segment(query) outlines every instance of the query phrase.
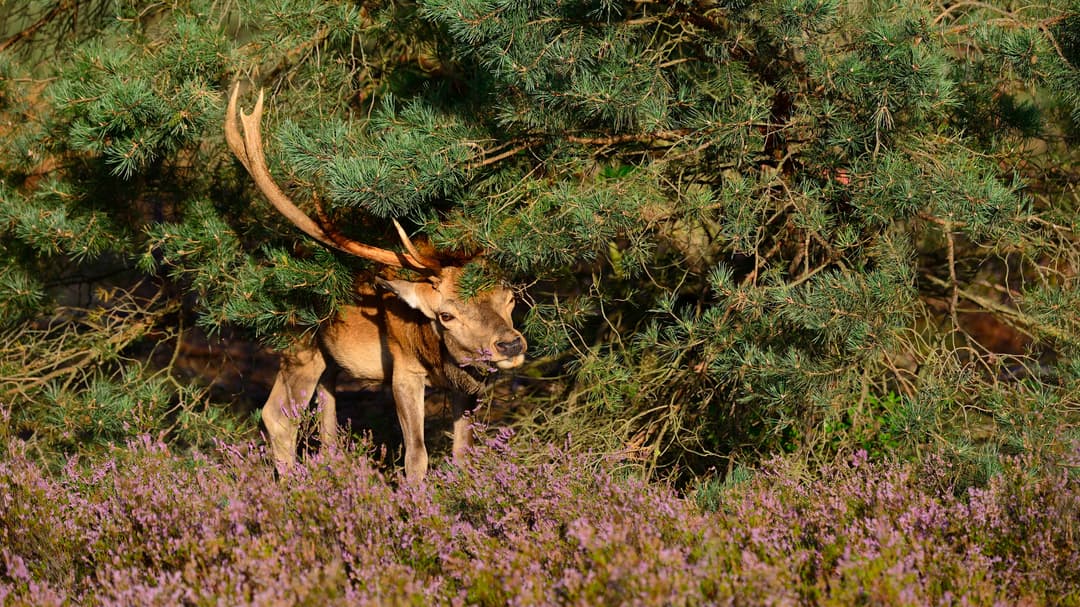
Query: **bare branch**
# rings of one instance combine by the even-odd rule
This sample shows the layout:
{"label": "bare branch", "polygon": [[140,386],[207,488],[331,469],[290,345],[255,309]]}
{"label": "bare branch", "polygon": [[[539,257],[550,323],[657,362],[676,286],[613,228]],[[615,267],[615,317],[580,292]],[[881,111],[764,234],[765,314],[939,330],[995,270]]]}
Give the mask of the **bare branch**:
{"label": "bare branch", "polygon": [[50,22],[59,14],[72,8],[75,4],[74,0],[64,0],[56,5],[47,13],[35,22],[26,28],[15,34],[0,44],[0,51],[1,53],[22,40],[31,36],[38,30]]}

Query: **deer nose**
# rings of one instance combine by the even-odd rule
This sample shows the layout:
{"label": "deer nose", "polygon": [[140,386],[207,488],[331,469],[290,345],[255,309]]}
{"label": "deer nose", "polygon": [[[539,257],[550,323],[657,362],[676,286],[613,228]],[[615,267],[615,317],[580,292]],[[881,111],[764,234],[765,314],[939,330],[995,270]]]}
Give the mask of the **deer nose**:
{"label": "deer nose", "polygon": [[498,352],[503,356],[512,357],[521,354],[524,349],[524,341],[520,335],[509,341],[498,341],[495,345]]}

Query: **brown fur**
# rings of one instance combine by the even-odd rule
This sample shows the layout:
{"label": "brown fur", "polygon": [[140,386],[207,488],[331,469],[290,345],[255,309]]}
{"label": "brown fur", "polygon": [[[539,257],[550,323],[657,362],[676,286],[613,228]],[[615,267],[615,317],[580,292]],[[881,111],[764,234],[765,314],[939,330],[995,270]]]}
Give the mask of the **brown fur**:
{"label": "brown fur", "polygon": [[470,400],[482,387],[482,375],[492,368],[513,368],[523,363],[526,344],[522,335],[513,327],[510,315],[514,304],[511,291],[501,286],[464,301],[456,295],[458,268],[446,267],[430,282],[384,281],[384,290],[363,289],[357,306],[347,306],[311,343],[294,347],[283,356],[280,371],[262,413],[278,467],[289,467],[295,462],[298,425],[295,412],[305,407],[314,394],[320,406],[320,427],[323,444],[333,444],[336,437],[335,379],[341,371],[356,379],[384,382],[391,386],[404,439],[406,475],[412,480],[424,477],[428,460],[424,439],[424,387],[448,388],[453,391],[454,440],[453,451],[455,460],[460,459],[472,440],[464,415]]}
{"label": "brown fur", "polygon": [[284,355],[272,391],[262,411],[277,466],[286,468],[295,462],[299,412],[315,397],[320,405],[320,427],[324,445],[332,445],[336,436],[335,380],[340,371],[358,379],[383,382],[391,386],[405,441],[405,468],[409,479],[423,478],[428,466],[423,432],[424,392],[426,386],[446,387],[454,390],[454,458],[461,458],[471,438],[464,415],[469,395],[474,395],[482,388],[478,377],[492,366],[505,369],[518,366],[524,361],[525,339],[512,325],[513,294],[501,286],[466,300],[458,297],[457,285],[460,269],[418,251],[397,221],[393,222],[407,253],[398,253],[350,240],[320,213],[317,221],[308,216],[277,186],[266,164],[260,129],[263,101],[262,91],[250,115],[238,110],[239,84],[229,97],[224,126],[226,143],[273,207],[305,234],[329,247],[388,266],[408,267],[431,275],[427,281],[381,281],[385,290],[378,292],[370,287],[360,288],[357,306],[344,306],[336,318],[319,332],[313,342],[295,347]]}

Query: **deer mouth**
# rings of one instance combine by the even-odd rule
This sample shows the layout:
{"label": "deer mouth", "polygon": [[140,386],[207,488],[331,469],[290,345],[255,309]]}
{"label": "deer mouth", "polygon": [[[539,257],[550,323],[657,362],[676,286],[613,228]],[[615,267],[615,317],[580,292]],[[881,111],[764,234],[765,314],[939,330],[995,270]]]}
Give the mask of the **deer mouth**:
{"label": "deer mouth", "polygon": [[519,338],[509,351],[501,345],[496,345],[495,349],[482,348],[474,354],[456,357],[460,368],[474,368],[482,371],[491,372],[515,368],[523,364],[525,358],[524,349],[525,351],[524,341]]}
{"label": "deer mouth", "polygon": [[499,369],[504,370],[515,368],[521,366],[525,359],[524,353],[522,353],[515,356],[491,362]]}

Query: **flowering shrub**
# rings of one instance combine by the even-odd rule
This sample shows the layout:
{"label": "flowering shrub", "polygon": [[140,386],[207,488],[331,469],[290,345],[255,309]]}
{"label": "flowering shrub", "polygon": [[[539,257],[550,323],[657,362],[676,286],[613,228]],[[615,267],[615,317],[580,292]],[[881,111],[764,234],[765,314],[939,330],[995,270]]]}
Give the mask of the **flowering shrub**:
{"label": "flowering shrub", "polygon": [[72,462],[58,474],[47,473],[14,443],[0,466],[0,604],[9,605],[336,605],[481,605],[922,604],[1080,603],[1080,480],[1064,471],[1032,476],[1017,464],[985,486],[957,496],[934,489],[934,472],[911,465],[872,464],[861,455],[809,478],[780,461],[721,493],[709,512],[665,487],[622,477],[589,459],[551,447],[543,458],[515,456],[501,435],[480,448],[463,467],[438,469],[420,486],[385,476],[363,452],[338,448],[314,455],[278,481],[260,448],[221,445],[215,455],[180,456],[148,438],[102,464]]}

